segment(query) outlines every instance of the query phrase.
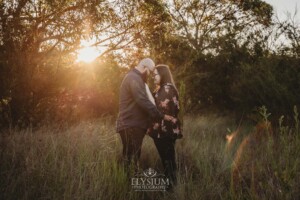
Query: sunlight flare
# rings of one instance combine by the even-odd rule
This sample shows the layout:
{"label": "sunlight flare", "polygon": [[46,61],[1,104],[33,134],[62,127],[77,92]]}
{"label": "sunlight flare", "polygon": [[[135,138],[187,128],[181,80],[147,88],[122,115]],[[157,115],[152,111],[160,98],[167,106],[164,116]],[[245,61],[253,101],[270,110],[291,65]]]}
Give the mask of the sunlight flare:
{"label": "sunlight flare", "polygon": [[79,62],[86,62],[88,63],[94,61],[100,54],[99,50],[96,47],[92,46],[91,47],[91,42],[87,41],[82,41],[81,44],[82,48],[78,50],[77,59],[76,61]]}

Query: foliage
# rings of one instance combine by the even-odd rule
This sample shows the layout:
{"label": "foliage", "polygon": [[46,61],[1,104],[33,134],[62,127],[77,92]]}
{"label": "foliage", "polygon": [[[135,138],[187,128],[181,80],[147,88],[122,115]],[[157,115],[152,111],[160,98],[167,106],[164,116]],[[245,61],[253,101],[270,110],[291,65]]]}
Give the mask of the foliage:
{"label": "foliage", "polygon": [[[42,124],[42,121],[74,121],[86,118],[98,117],[107,114],[116,114],[119,85],[125,72],[136,65],[142,57],[152,57],[157,64],[162,63],[170,65],[177,87],[184,86],[183,109],[187,112],[198,112],[202,109],[230,110],[237,113],[248,113],[264,104],[273,114],[274,118],[282,113],[287,115],[295,104],[299,106],[300,71],[299,52],[299,26],[291,17],[282,22],[272,19],[273,8],[263,1],[234,1],[228,0],[220,1],[144,0],[140,1],[102,0],[85,1],[81,0],[53,1],[39,0],[35,1],[23,0],[18,2],[3,0],[0,5],[0,123],[4,126],[15,125],[24,126]],[[92,40],[92,46],[107,47],[93,64],[76,63],[76,52],[81,46],[81,41]],[[281,42],[283,37],[286,42]]]}
{"label": "foliage", "polygon": [[[126,176],[121,166],[120,160],[121,152],[121,142],[119,136],[114,130],[114,122],[108,118],[83,122],[76,125],[59,127],[47,126],[34,130],[30,129],[19,131],[13,129],[3,132],[0,136],[1,149],[0,154],[0,181],[1,199],[75,199],[167,199],[250,199],[255,197],[259,199],[299,199],[299,169],[300,165],[299,152],[300,139],[293,126],[287,126],[284,119],[282,126],[289,132],[282,132],[274,129],[273,142],[264,137],[264,132],[254,133],[257,128],[245,124],[239,127],[239,132],[229,141],[225,140],[226,128],[235,129],[235,123],[231,117],[226,118],[214,116],[199,117],[191,116],[184,118],[184,138],[176,142],[176,149],[178,168],[178,183],[173,192],[137,192],[132,190],[130,178],[134,175]],[[162,166],[157,151],[151,138],[145,137],[142,149],[141,162],[141,169],[153,168],[162,173]],[[242,188],[230,181],[235,168],[232,162],[236,157],[239,151],[239,167],[241,174]],[[259,190],[247,185],[248,177],[252,177],[253,182]],[[253,169],[248,163],[249,155],[252,159]],[[235,187],[235,193],[230,192],[231,187]],[[246,143],[251,138],[253,143]],[[255,151],[254,155],[248,154]]]}
{"label": "foliage", "polygon": [[[7,121],[0,120],[6,124],[21,125],[28,125],[36,121],[34,116],[36,108],[40,111],[46,114],[52,109],[54,103],[48,102],[58,102],[62,92],[69,86],[65,80],[68,73],[80,73],[76,69],[72,69],[74,66],[74,53],[80,46],[81,39],[95,38],[95,45],[99,45],[103,44],[108,46],[107,52],[118,47],[123,44],[124,38],[120,37],[120,30],[124,35],[130,28],[115,14],[115,10],[106,1],[46,1],[42,0],[36,1],[23,0],[18,2],[12,1],[1,1],[0,8],[1,21],[0,30],[0,46],[1,50],[0,57],[1,84],[0,99],[9,103],[5,104],[1,103],[1,109],[5,110],[4,117]],[[44,110],[40,110],[44,105],[48,105]],[[114,39],[115,44],[110,40]]]}

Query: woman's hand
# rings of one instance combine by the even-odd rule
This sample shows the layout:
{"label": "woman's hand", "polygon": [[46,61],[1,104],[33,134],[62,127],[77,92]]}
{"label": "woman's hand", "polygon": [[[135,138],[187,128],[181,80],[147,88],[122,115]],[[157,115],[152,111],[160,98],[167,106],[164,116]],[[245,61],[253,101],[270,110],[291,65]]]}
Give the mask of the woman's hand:
{"label": "woman's hand", "polygon": [[156,130],[159,128],[159,123],[156,123],[153,125],[153,129]]}

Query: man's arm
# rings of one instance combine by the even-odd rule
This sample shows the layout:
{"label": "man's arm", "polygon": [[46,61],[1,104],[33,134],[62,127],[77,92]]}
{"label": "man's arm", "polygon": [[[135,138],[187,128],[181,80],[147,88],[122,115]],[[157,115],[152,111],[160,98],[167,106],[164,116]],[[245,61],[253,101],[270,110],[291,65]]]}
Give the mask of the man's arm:
{"label": "man's arm", "polygon": [[156,120],[160,120],[164,118],[164,116],[157,108],[149,99],[146,93],[145,83],[144,85],[144,83],[137,80],[133,80],[129,82],[130,88],[130,89],[136,103],[151,116],[152,119]]}

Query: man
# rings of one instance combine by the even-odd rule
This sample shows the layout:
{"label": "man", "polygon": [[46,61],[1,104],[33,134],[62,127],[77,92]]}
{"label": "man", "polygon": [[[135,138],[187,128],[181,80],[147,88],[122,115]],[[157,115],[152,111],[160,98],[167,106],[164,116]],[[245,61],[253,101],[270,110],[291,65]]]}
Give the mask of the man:
{"label": "man", "polygon": [[119,115],[117,121],[117,131],[120,135],[122,141],[123,147],[123,156],[125,167],[128,171],[132,158],[134,161],[135,169],[139,168],[138,167],[138,162],[141,152],[141,148],[143,139],[149,126],[151,120],[155,120],[159,121],[163,119],[171,121],[173,117],[160,113],[155,105],[155,103],[151,101],[152,96],[147,93],[148,87],[145,83],[146,77],[155,70],[155,64],[150,58],[146,58],[141,60],[137,66],[132,70],[127,73],[123,80],[120,88],[119,109]]}

